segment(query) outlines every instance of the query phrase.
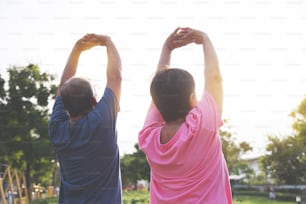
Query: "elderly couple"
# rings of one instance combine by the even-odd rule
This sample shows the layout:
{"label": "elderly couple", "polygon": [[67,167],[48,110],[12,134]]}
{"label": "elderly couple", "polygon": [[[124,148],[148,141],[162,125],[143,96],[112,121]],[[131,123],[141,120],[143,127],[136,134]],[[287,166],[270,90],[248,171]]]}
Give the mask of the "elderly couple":
{"label": "elderly couple", "polygon": [[[227,166],[224,157],[218,130],[223,123],[221,117],[223,96],[222,81],[216,53],[212,43],[206,33],[199,30],[184,27],[178,28],[168,36],[163,45],[156,72],[150,86],[150,92],[152,99],[143,127],[139,132],[138,138],[140,148],[146,155],[151,169],[150,192],[150,204],[179,204],[232,204],[231,190]],[[120,161],[117,140],[116,120],[119,109],[122,76],[121,75],[121,62],[119,54],[113,41],[109,36],[93,34],[87,34],[75,43],[62,74],[55,102],[49,124],[49,135],[60,163],[61,181],[59,203],[67,203],[71,204],[82,203],[122,204],[121,190]],[[106,85],[102,99],[96,100],[89,82],[82,78],[75,77],[79,58],[82,52],[96,46],[105,46],[107,51]],[[169,67],[172,51],[191,43],[201,45],[203,49],[203,57],[205,61],[203,71],[205,81],[201,98],[197,99],[195,93],[195,81],[189,72],[183,69]]]}

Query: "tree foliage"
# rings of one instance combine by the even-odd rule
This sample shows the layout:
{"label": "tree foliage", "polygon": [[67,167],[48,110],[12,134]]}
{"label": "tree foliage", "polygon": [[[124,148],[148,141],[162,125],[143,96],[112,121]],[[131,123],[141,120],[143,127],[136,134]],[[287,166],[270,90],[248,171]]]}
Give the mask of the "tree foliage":
{"label": "tree foliage", "polygon": [[263,160],[263,163],[265,167],[266,173],[274,179],[279,183],[292,184],[305,184],[306,180],[306,120],[306,97],[294,112],[290,113],[294,121],[292,126],[295,131],[294,135],[281,139],[275,136],[269,136],[269,144],[266,146],[267,154]]}
{"label": "tree foliage", "polygon": [[134,146],[136,150],[137,151],[131,154],[125,154],[121,159],[121,174],[123,185],[124,186],[126,186],[130,184],[133,184],[136,189],[137,184],[137,181],[143,179],[149,181],[150,179],[150,168],[147,162],[146,156],[145,155],[139,148],[138,144],[134,144],[136,145]]}
{"label": "tree foliage", "polygon": [[[304,153],[306,152],[306,97],[305,97],[295,111],[291,113],[291,117],[292,116],[294,121],[292,126],[296,133],[296,136],[299,143],[303,144],[303,150],[302,150]],[[302,157],[303,156],[305,160],[303,161],[306,161],[305,157],[305,153]]]}
{"label": "tree foliage", "polygon": [[300,159],[301,153],[301,145],[295,136],[290,136],[283,139],[279,139],[278,137],[274,136],[269,136],[269,143],[266,148],[268,154],[264,158],[264,164],[266,171],[277,183],[284,184],[296,184],[303,183],[305,173],[305,165]]}
{"label": "tree foliage", "polygon": [[0,159],[0,163],[8,164],[25,172],[27,183],[30,187],[30,181],[36,182],[43,181],[49,182],[52,176],[51,167],[55,162],[50,162],[56,158],[48,137],[48,123],[49,113],[48,104],[50,97],[55,96],[55,91],[56,87],[52,84],[53,76],[46,73],[42,73],[37,65],[30,64],[25,67],[10,67],[8,70],[8,78],[7,82],[0,74]]}
{"label": "tree foliage", "polygon": [[225,127],[223,128],[219,131],[221,139],[222,144],[222,148],[227,164],[230,174],[234,175],[245,174],[249,174],[251,169],[248,166],[248,165],[245,160],[242,159],[242,156],[252,150],[252,148],[249,143],[248,143],[244,141],[240,143],[237,143],[233,135],[230,131],[230,127],[227,125],[227,121],[225,121]]}

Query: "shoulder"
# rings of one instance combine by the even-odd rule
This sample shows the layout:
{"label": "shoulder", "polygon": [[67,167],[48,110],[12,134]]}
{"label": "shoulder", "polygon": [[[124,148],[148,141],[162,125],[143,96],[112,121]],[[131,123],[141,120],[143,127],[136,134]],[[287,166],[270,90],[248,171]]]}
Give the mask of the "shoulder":
{"label": "shoulder", "polygon": [[63,104],[61,96],[57,96],[55,100],[55,101],[52,112],[50,120],[50,122],[59,121],[64,121],[69,119],[68,113],[66,111]]}
{"label": "shoulder", "polygon": [[206,90],[202,96],[196,107],[191,110],[187,117],[190,124],[196,124],[196,126],[201,126],[198,128],[203,128],[212,130],[216,130],[220,127],[221,127],[223,123],[222,120],[221,115],[219,111],[216,103],[214,99],[211,94],[207,91]]}
{"label": "shoulder", "polygon": [[102,124],[105,126],[109,126],[113,127],[117,118],[118,113],[120,109],[118,102],[113,92],[110,88],[105,88],[104,93],[103,95],[94,108],[88,115],[87,119],[89,120],[91,124],[101,125]]}
{"label": "shoulder", "polygon": [[202,110],[206,112],[210,113],[218,117],[221,117],[221,115],[218,109],[217,104],[215,100],[211,94],[207,91],[205,91],[199,103],[198,102],[198,107]]}
{"label": "shoulder", "polygon": [[140,149],[146,153],[150,152],[150,150],[154,149],[159,146],[159,140],[162,127],[162,125],[156,124],[152,124],[148,126],[147,126],[140,131],[138,135],[138,141]]}
{"label": "shoulder", "polygon": [[118,112],[120,110],[119,103],[119,102],[116,97],[112,89],[106,87],[104,91],[103,95],[99,101],[98,102],[96,106],[96,108],[106,108],[114,109],[115,112]]}
{"label": "shoulder", "polygon": [[54,107],[59,107],[57,106],[63,105],[62,98],[61,96],[57,96],[55,99]]}

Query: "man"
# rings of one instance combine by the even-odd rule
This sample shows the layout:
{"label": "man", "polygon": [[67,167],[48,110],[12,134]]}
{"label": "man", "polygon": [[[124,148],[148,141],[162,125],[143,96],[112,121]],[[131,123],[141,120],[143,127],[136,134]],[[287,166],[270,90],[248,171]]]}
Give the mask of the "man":
{"label": "man", "polygon": [[[121,196],[120,162],[117,141],[116,122],[119,105],[121,85],[121,60],[118,52],[110,37],[103,35],[87,34],[75,43],[64,69],[61,79],[49,126],[49,136],[57,155],[60,165],[61,179],[59,203],[111,203],[113,204],[122,203]],[[107,80],[103,96],[98,102],[94,98],[92,89],[89,82],[82,78],[74,77],[76,73],[79,59],[82,52],[96,46],[105,46],[107,50],[108,62],[106,70]]]}

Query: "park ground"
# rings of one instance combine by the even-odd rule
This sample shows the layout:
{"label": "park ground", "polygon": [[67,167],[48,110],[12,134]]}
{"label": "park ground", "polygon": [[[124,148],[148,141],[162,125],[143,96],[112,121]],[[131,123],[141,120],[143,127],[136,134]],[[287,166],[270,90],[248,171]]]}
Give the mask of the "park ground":
{"label": "park ground", "polygon": [[[234,200],[233,204],[296,204],[295,200],[291,201],[284,201],[274,200],[272,201],[267,198],[259,196],[248,196],[242,195],[244,196],[237,196],[237,197],[232,200]],[[129,191],[127,192],[123,192],[123,204],[148,204],[149,202],[149,193],[145,191],[141,192],[135,191]],[[57,204],[57,198],[56,197],[52,198],[37,200],[30,203],[32,204]]]}

